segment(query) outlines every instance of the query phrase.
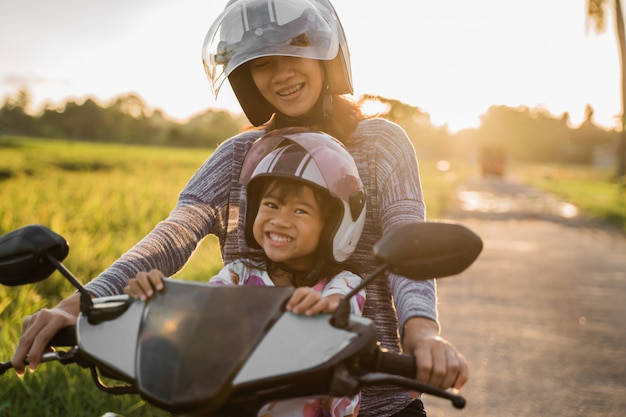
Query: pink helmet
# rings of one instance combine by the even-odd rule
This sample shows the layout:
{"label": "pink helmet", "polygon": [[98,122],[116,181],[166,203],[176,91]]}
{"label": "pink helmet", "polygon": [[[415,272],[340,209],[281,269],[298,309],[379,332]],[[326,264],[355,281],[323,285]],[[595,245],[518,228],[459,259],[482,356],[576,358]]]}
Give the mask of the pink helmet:
{"label": "pink helmet", "polygon": [[285,128],[275,130],[258,139],[252,146],[245,158],[240,175],[240,183],[247,187],[247,204],[245,225],[246,241],[249,246],[258,248],[252,232],[252,226],[257,213],[261,198],[259,184],[266,178],[286,178],[295,179],[328,193],[337,206],[336,215],[326,224],[322,233],[321,243],[330,249],[326,255],[338,263],[348,259],[354,251],[362,232],[365,220],[365,195],[355,162],[341,143],[328,134],[303,128]]}
{"label": "pink helmet", "polygon": [[324,64],[327,87],[326,94],[349,94],[353,93],[349,51],[343,28],[331,3],[327,0],[231,0],[209,30],[205,39],[202,53],[204,67],[216,98],[224,80],[228,78],[235,94],[243,110],[251,123],[257,126],[267,122],[275,111],[272,105],[265,100],[254,84],[248,66],[243,64],[260,57],[271,56],[292,56],[321,60]]}

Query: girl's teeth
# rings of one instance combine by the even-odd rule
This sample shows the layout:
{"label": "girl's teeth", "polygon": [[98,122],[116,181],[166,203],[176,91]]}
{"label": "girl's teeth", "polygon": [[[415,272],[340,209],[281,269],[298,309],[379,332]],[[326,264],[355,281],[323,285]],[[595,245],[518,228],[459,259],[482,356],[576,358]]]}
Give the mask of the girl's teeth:
{"label": "girl's teeth", "polygon": [[285,243],[286,243],[292,240],[289,237],[277,235],[275,234],[269,234],[270,239],[278,242]]}

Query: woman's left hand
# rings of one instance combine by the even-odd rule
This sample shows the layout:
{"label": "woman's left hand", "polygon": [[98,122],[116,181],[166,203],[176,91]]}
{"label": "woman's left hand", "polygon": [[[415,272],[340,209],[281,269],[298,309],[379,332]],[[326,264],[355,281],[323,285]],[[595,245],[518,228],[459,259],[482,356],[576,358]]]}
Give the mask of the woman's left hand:
{"label": "woman's left hand", "polygon": [[444,389],[453,388],[458,390],[462,388],[469,379],[468,364],[463,356],[450,342],[439,336],[438,324],[429,319],[416,317],[408,320],[405,325],[404,330],[403,346],[405,353],[415,355],[418,371],[416,379],[422,382]]}

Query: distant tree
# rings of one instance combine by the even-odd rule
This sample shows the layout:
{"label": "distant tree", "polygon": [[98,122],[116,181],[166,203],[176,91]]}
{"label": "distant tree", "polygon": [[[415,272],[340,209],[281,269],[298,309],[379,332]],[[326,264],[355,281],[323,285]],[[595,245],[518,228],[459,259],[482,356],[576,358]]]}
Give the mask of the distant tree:
{"label": "distant tree", "polygon": [[108,133],[109,139],[114,139],[121,142],[131,143],[148,144],[152,143],[152,129],[149,122],[150,115],[153,113],[151,109],[139,95],[132,93],[116,96],[105,110]]}
{"label": "distant tree", "polygon": [[101,107],[95,100],[88,98],[82,103],[71,101],[66,103],[61,120],[61,129],[69,138],[83,140],[103,140],[107,139],[106,124],[106,119]]}
{"label": "distant tree", "polygon": [[9,96],[5,97],[3,106],[0,110],[0,132],[5,132],[23,134],[31,134],[33,129],[33,123],[32,118],[28,113],[32,101],[30,93],[25,89],[19,89],[14,96]]}
{"label": "distant tree", "polygon": [[587,24],[591,24],[594,30],[598,33],[604,32],[606,25],[606,16],[605,12],[612,2],[614,7],[614,11],[617,40],[620,58],[621,73],[621,90],[622,112],[620,116],[620,122],[621,132],[618,150],[617,165],[618,163],[616,175],[619,179],[626,175],[626,42],[624,24],[624,19],[622,13],[621,0],[587,0]]}
{"label": "distant tree", "polygon": [[172,138],[173,144],[188,146],[203,147],[215,147],[223,141],[241,131],[243,127],[242,119],[234,118],[230,112],[219,110],[212,110],[210,109],[191,118],[188,123],[177,129],[173,129],[170,134]]}
{"label": "distant tree", "polygon": [[160,110],[151,108],[141,97],[134,93],[122,94],[103,104],[95,98],[74,99],[58,105],[47,103],[39,115],[33,115],[26,111],[31,107],[31,94],[25,89],[4,98],[0,108],[0,134],[31,135],[52,138],[65,138],[88,141],[100,141],[169,146],[215,147],[221,142],[241,131],[247,123],[242,115],[234,115],[229,112],[210,109],[193,117],[189,121],[182,123],[171,120]]}
{"label": "distant tree", "polygon": [[447,127],[438,127],[434,126],[430,118],[430,114],[415,106],[410,105],[401,101],[380,96],[364,94],[359,100],[360,105],[371,101],[381,103],[383,108],[378,116],[386,118],[402,126],[420,154],[428,153],[432,157],[446,159],[450,157],[452,142],[452,137],[448,131]]}
{"label": "distant tree", "polygon": [[26,89],[23,88],[18,90],[15,97],[8,97],[6,101],[7,105],[14,108],[19,108],[23,110],[23,112],[27,113],[32,103],[32,98],[30,92]]}
{"label": "distant tree", "polygon": [[134,93],[127,93],[129,94],[120,95],[115,98],[112,105],[110,107],[122,113],[128,114],[137,119],[148,117],[153,112],[150,108],[140,96]]}
{"label": "distant tree", "polygon": [[554,118],[547,111],[540,109],[532,110],[524,106],[514,108],[501,105],[497,106],[491,106],[485,114],[481,116],[481,127],[474,133],[474,141],[478,148],[499,146],[507,155],[519,160],[539,162],[563,162],[563,153],[571,134],[571,130],[567,125],[567,117]]}

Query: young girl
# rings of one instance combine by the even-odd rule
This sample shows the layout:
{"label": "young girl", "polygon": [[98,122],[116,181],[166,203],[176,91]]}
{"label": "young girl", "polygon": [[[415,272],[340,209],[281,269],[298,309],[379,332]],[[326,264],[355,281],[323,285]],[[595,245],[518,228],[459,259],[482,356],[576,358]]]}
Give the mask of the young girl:
{"label": "young girl", "polygon": [[[360,236],[365,218],[365,198],[357,169],[351,157],[341,145],[326,134],[293,128],[277,130],[261,138],[253,147],[244,162],[241,181],[246,187],[248,204],[245,222],[245,233],[250,247],[263,250],[245,254],[227,265],[209,281],[213,284],[233,285],[295,286],[296,290],[286,306],[287,310],[308,315],[334,312],[341,299],[361,282],[360,276],[346,270],[343,261],[351,255]],[[332,416],[357,416],[361,396],[350,398],[334,398],[294,399],[267,404],[258,415],[265,417],[300,416],[306,412]],[[123,292],[144,300],[163,288],[162,274],[155,269],[147,273],[140,273],[128,283]],[[365,291],[360,291],[351,301],[351,313],[361,315],[365,301]],[[259,157],[272,150],[258,162]],[[307,149],[298,144],[304,142]]]}
{"label": "young girl", "polygon": [[[386,231],[404,223],[425,220],[425,210],[415,150],[403,129],[389,121],[378,118],[364,118],[359,108],[343,95],[352,93],[350,57],[344,32],[333,6],[326,0],[231,0],[209,30],[203,50],[204,65],[214,92],[227,78],[248,119],[259,129],[245,132],[225,141],[200,168],[180,194],[177,205],[166,219],[110,267],[86,286],[94,296],[117,295],[138,272],[157,269],[170,276],[183,267],[201,240],[210,233],[218,237],[224,262],[231,262],[247,249],[248,243],[244,233],[245,191],[239,181],[244,158],[256,140],[273,129],[291,126],[304,126],[323,131],[340,140],[354,159],[367,197],[366,222],[356,249],[350,260],[362,277],[372,271],[376,264],[370,248]],[[416,282],[391,274],[388,280],[376,280],[369,288],[363,315],[374,320],[382,346],[392,351],[400,350],[415,355],[418,371],[417,380],[444,388],[461,388],[468,379],[468,364],[455,347],[439,335],[435,280]],[[36,368],[47,343],[59,329],[75,323],[80,304],[79,296],[73,294],[53,309],[45,309],[24,319],[21,338],[12,361],[17,372],[23,372],[27,355],[31,368]],[[423,404],[407,390],[386,386],[364,388],[360,415],[383,417],[424,415]],[[394,34],[380,34],[394,43]],[[394,76],[391,69],[382,76]]]}

